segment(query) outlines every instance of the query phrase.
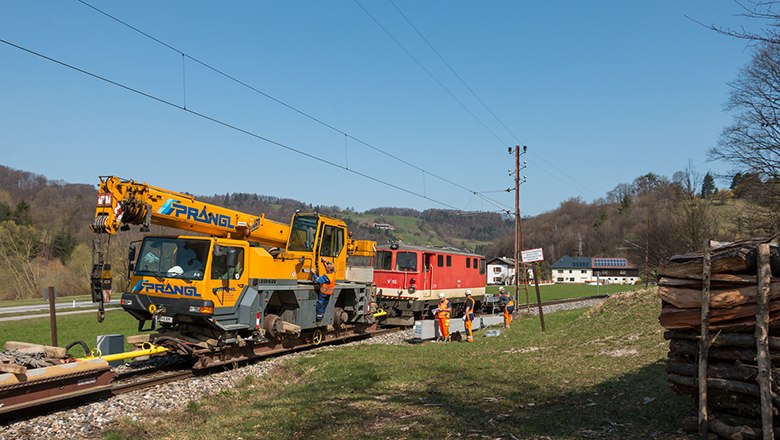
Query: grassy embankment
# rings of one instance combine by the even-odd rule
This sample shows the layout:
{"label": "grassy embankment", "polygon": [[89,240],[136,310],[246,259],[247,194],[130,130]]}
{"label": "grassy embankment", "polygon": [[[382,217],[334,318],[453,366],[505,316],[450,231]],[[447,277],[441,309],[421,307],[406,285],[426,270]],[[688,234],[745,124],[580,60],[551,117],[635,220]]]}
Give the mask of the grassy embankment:
{"label": "grassy embankment", "polygon": [[[58,315],[58,339],[62,347],[77,339],[81,339],[91,346],[94,345],[97,335],[106,334],[121,334],[128,335],[137,334],[137,322],[126,313],[120,310],[107,312],[107,317],[104,323],[98,324],[95,319],[95,313],[86,313],[74,315]],[[0,347],[8,340],[22,341],[47,344],[51,343],[49,318],[35,318],[26,320],[4,322],[0,322]],[[551,301],[560,299],[596,295],[596,286],[572,285],[551,285],[540,287],[542,301]],[[634,289],[639,286],[600,286],[600,293],[612,293]],[[16,301],[6,301],[0,302],[0,308],[14,305],[45,304],[42,300],[26,300],[21,304]],[[487,293],[497,293],[498,286],[487,286]],[[531,303],[535,305],[535,290],[529,290]],[[42,311],[19,313],[14,315],[39,314],[48,312]],[[521,286],[521,299],[520,304],[524,304],[524,291]],[[61,302],[68,303],[69,298],[57,298]],[[90,297],[85,296],[77,298],[81,301],[90,299]],[[74,309],[62,309],[58,312],[67,312]],[[0,318],[12,315],[4,315],[0,314]]]}
{"label": "grassy embankment", "polygon": [[[543,302],[604,294],[612,294],[637,290],[642,289],[643,285],[607,285],[595,286],[580,284],[552,284],[548,285],[540,285],[540,295]],[[528,297],[531,304],[536,304],[536,295],[535,288],[532,284],[528,286]],[[520,293],[519,304],[525,304],[526,298],[524,285],[520,285]],[[486,293],[495,294],[498,290],[498,286],[487,286]],[[505,286],[510,292],[514,292],[514,286]]]}
{"label": "grassy embankment", "polygon": [[186,410],[142,422],[123,420],[117,430],[106,433],[108,439],[164,438],[183,439],[240,438],[245,439],[364,438],[527,438],[628,439],[673,438],[682,417],[693,410],[692,400],[674,395],[667,386],[662,363],[668,349],[657,320],[661,306],[653,290],[617,295],[592,311],[578,310],[547,315],[547,331],[542,333],[535,318],[517,319],[510,330],[490,339],[477,332],[476,343],[428,343],[416,345],[365,345],[327,349],[288,360],[266,377],[246,377],[238,388],[189,405]]}
{"label": "grassy embankment", "polygon": [[[107,313],[105,322],[101,324],[96,323],[95,313],[88,313],[58,316],[58,338],[60,345],[64,346],[76,339],[81,339],[91,346],[95,344],[96,336],[102,334],[121,334],[128,335],[137,334],[137,322],[126,313],[120,310],[114,310]],[[49,318],[36,318],[17,321],[0,322],[0,347],[8,340],[22,341],[47,344],[51,343]],[[542,301],[550,301],[558,299],[596,295],[595,286],[571,285],[540,286]],[[600,286],[600,293],[623,291],[636,288],[638,286]],[[28,301],[23,304],[13,301],[6,301],[0,302],[0,308],[14,305],[45,304],[42,300],[36,301]],[[18,313],[14,316],[22,315],[47,313],[47,309],[42,311]],[[497,293],[498,286],[487,286],[487,293]],[[535,290],[529,290],[531,303],[535,305]],[[524,291],[521,286],[521,298],[520,305],[524,304]],[[61,302],[67,304],[69,298],[57,298]],[[75,309],[59,309],[59,313],[68,312]],[[77,299],[81,301],[91,299],[85,296]],[[0,318],[13,315],[0,314]]]}

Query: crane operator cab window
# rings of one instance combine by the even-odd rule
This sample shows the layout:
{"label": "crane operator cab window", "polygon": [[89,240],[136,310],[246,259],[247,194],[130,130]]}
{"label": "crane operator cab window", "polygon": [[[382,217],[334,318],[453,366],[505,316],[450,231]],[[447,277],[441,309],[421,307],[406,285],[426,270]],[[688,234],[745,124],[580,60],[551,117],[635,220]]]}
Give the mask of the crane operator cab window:
{"label": "crane operator cab window", "polygon": [[337,257],[341,252],[344,246],[344,229],[327,225],[323,227],[322,242],[320,249],[320,255],[322,256]]}
{"label": "crane operator cab window", "polygon": [[168,278],[179,278],[193,280],[202,280],[204,275],[204,265],[208,255],[209,245],[208,240],[197,240],[161,237],[148,237],[144,239],[139,258],[135,270],[135,275]]}
{"label": "crane operator cab window", "polygon": [[[212,256],[211,279],[216,280],[240,279],[243,272],[244,250],[239,247],[232,247],[217,245],[215,245]],[[233,267],[228,267],[227,262],[228,253],[235,253],[237,264]]]}
{"label": "crane operator cab window", "polygon": [[313,216],[303,216],[297,215],[292,225],[288,247],[288,251],[306,251],[310,252],[314,249],[318,218]]}

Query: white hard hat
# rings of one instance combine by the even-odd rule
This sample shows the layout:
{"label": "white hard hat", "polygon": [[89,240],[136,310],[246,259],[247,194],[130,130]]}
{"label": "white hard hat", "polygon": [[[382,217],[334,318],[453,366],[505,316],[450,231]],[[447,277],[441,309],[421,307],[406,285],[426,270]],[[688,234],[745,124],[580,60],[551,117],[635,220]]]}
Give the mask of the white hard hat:
{"label": "white hard hat", "polygon": [[443,292],[439,292],[438,296],[440,299],[445,297],[445,294]]}
{"label": "white hard hat", "polygon": [[465,292],[465,295],[470,296],[472,293],[468,288]]}
{"label": "white hard hat", "polygon": [[183,268],[177,265],[178,266],[174,266],[169,269],[168,269],[167,273],[173,276],[179,276],[184,274],[184,272]]}

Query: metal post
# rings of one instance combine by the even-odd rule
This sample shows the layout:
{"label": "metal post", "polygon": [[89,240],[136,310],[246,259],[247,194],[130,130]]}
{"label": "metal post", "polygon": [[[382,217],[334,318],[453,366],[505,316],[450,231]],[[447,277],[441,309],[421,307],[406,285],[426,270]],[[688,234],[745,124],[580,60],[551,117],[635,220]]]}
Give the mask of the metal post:
{"label": "metal post", "polygon": [[648,266],[649,260],[649,237],[648,239],[649,231],[649,222],[646,218],[645,251],[645,289],[647,289],[649,284],[649,264]]}
{"label": "metal post", "polygon": [[56,298],[55,291],[54,287],[49,287],[48,292],[49,306],[50,318],[51,336],[52,346],[57,347],[58,345],[57,329],[56,316],[56,306],[55,308]]}
{"label": "metal post", "polygon": [[540,315],[541,330],[545,331],[544,317],[539,285],[538,279],[538,275],[540,271],[540,263],[537,262],[536,265],[532,266],[534,270],[534,279],[537,301],[538,309],[539,317]]}

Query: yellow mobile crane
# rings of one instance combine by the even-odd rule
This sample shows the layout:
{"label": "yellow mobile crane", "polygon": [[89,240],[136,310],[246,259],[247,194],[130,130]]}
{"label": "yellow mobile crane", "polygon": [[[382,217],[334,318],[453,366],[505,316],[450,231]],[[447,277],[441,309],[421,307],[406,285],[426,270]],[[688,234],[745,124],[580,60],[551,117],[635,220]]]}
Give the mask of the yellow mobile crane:
{"label": "yellow mobile crane", "polygon": [[[99,322],[103,319],[103,303],[110,296],[111,272],[107,257],[109,237],[138,224],[143,232],[149,232],[149,225],[155,224],[206,235],[145,235],[136,257],[136,243],[129,249],[128,290],[121,295],[121,306],[139,320],[139,330],[161,329],[160,334],[172,334],[191,340],[227,343],[248,340],[259,342],[293,336],[330,325],[337,329],[349,324],[372,325],[374,309],[371,260],[375,253],[375,242],[352,239],[343,220],[314,213],[295,213],[289,225],[198,201],[192,196],[125,179],[100,176],[96,213],[91,229],[98,237],[93,256],[92,287],[93,301],[99,303]],[[336,287],[322,320],[315,320],[316,287],[311,273],[323,274],[325,261],[334,263],[336,271]],[[151,321],[151,329],[143,329],[147,321]]]}

